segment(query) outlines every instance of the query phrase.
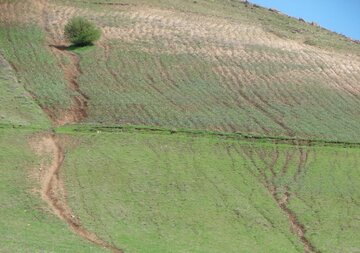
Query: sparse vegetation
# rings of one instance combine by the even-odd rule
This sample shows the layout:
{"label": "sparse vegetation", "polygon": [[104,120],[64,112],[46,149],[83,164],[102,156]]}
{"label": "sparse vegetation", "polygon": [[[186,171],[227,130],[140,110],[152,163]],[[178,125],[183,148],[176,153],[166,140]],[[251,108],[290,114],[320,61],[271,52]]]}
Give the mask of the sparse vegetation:
{"label": "sparse vegetation", "polygon": [[64,34],[67,39],[76,46],[83,46],[90,45],[94,42],[100,39],[101,33],[101,31],[92,23],[83,17],[73,17],[66,25]]}

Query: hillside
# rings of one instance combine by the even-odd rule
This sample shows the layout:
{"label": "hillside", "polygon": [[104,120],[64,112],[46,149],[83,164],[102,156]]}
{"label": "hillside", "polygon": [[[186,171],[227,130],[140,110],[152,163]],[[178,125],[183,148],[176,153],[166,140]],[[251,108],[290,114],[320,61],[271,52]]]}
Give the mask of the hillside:
{"label": "hillside", "polygon": [[[3,21],[0,44],[8,61],[17,69],[18,78],[26,84],[26,89],[33,94],[40,106],[46,110],[53,120],[61,124],[75,120],[86,123],[112,125],[132,124],[248,133],[261,136],[276,136],[345,141],[359,141],[360,131],[358,127],[360,110],[359,95],[360,65],[359,58],[360,46],[333,33],[264,9],[252,7],[233,1],[215,1],[211,4],[205,1],[180,1],[138,1],[114,5],[75,1],[6,1],[2,5]],[[72,51],[64,50],[63,29],[65,23],[72,15],[79,15],[89,18],[102,28],[103,40],[95,47]]]}
{"label": "hillside", "polygon": [[17,79],[14,71],[8,62],[0,55],[0,85],[1,93],[0,102],[1,106],[0,111],[0,120],[1,124],[6,125],[39,126],[48,127],[50,123],[45,114],[25,89],[23,85],[19,83]]}
{"label": "hillside", "polygon": [[[1,233],[0,252],[114,252],[118,253],[187,252],[201,253],[222,252],[356,252],[360,250],[360,159],[360,45],[349,39],[322,28],[240,0],[111,0],[0,0],[0,129]],[[83,16],[97,25],[102,31],[102,38],[92,46],[73,48],[63,37],[64,24],[73,16]]]}
{"label": "hillside", "polygon": [[77,145],[68,149],[69,154],[62,170],[69,194],[69,203],[80,217],[83,224],[103,238],[128,252],[228,252],[305,252],[337,252],[350,252],[360,248],[360,239],[358,231],[360,227],[359,216],[360,193],[359,188],[359,149],[349,149],[329,147],[312,147],[260,144],[206,137],[200,138],[188,136],[135,133],[100,133],[72,136]]}

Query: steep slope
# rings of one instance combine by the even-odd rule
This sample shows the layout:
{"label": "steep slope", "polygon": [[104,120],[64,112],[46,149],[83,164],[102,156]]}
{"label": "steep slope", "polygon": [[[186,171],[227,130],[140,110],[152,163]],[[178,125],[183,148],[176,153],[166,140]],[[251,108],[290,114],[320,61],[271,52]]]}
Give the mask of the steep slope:
{"label": "steep slope", "polygon": [[108,243],[100,238],[94,233],[88,230],[82,226],[66,202],[66,191],[62,180],[59,175],[65,156],[64,152],[57,137],[54,134],[44,135],[39,142],[39,136],[35,141],[36,148],[40,154],[53,156],[50,164],[43,163],[41,166],[41,175],[39,176],[41,183],[40,195],[58,217],[67,223],[74,233],[80,236],[84,239],[98,246],[116,253],[123,253],[123,251]]}
{"label": "steep slope", "polygon": [[[359,45],[323,29],[250,5],[230,1],[192,2],[154,1],[136,1],[129,4],[122,1],[108,2],[94,1],[43,1],[27,2],[30,13],[34,13],[32,23],[44,39],[31,42],[46,52],[52,51],[52,67],[55,71],[44,73],[45,77],[63,72],[63,77],[59,76],[48,82],[54,87],[48,95],[42,94],[44,89],[30,78],[26,78],[24,61],[13,48],[14,43],[7,44],[14,27],[21,27],[21,21],[16,20],[2,28],[11,34],[4,33],[4,47],[11,51],[6,57],[19,68],[18,75],[27,79],[28,87],[53,118],[61,123],[68,123],[66,115],[80,113],[75,119],[88,123],[153,125],[175,128],[190,128],[234,132],[241,132],[264,136],[278,136],[347,141],[359,141],[360,131],[358,127],[360,111],[359,87],[360,75]],[[102,28],[103,38],[96,47],[60,52],[55,48],[64,48],[63,28],[68,19],[76,15],[86,16]],[[10,17],[12,12],[22,13],[27,8],[13,6],[9,3],[3,6]],[[42,65],[37,69],[32,69],[32,75],[43,73]],[[319,41],[309,45],[309,40]],[[25,42],[23,48],[30,47]],[[83,108],[78,112],[73,108]]]}
{"label": "steep slope", "polygon": [[[238,131],[262,135],[297,136],[311,138],[353,140],[359,136],[357,125],[359,102],[359,58],[317,48],[299,42],[278,37],[259,26],[224,18],[150,7],[141,6],[119,7],[119,11],[113,11],[112,15],[104,16],[83,9],[81,14],[95,20],[104,27],[104,35],[108,40],[104,42],[104,49],[97,48],[83,53],[82,69],[84,74],[80,80],[84,90],[90,96],[89,113],[89,121],[119,124],[128,123],[217,130],[234,132]],[[69,7],[67,14],[77,13],[78,9]],[[59,24],[53,31],[62,31]],[[94,62],[89,59],[104,59]]]}

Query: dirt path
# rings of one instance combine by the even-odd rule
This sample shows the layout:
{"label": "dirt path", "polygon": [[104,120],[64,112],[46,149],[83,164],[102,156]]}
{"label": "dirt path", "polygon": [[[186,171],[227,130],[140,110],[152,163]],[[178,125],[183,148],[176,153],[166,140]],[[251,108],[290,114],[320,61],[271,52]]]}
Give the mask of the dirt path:
{"label": "dirt path", "polygon": [[90,242],[110,250],[115,253],[123,253],[123,251],[108,243],[100,238],[95,234],[85,229],[72,213],[71,209],[66,202],[64,184],[59,175],[60,170],[64,160],[65,156],[62,148],[57,137],[54,134],[41,137],[41,142],[37,143],[39,152],[51,155],[52,159],[50,164],[43,164],[42,169],[43,173],[41,177],[41,197],[58,217],[66,222],[73,231]]}

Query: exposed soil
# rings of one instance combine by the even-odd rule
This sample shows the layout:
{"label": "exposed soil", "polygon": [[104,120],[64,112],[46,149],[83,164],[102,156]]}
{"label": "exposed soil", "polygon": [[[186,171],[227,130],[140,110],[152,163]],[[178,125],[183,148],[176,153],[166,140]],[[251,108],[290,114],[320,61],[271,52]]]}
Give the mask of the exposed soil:
{"label": "exposed soil", "polygon": [[82,226],[77,218],[73,214],[70,208],[66,202],[64,184],[59,175],[59,173],[65,157],[63,150],[58,139],[54,134],[42,136],[40,142],[38,138],[35,149],[42,155],[50,155],[52,159],[50,165],[44,162],[41,167],[42,175],[40,176],[41,186],[40,192],[42,198],[56,215],[67,223],[74,232],[90,242],[110,250],[116,253],[123,253],[123,251],[106,242],[93,233],[87,230]]}
{"label": "exposed soil", "polygon": [[[114,39],[131,44],[141,40],[147,45],[138,49],[151,53],[165,53],[174,55],[179,54],[189,54],[199,58],[206,58],[214,62],[213,70],[217,77],[221,78],[220,87],[226,91],[222,95],[227,97],[226,101],[219,100],[219,103],[224,103],[224,108],[238,107],[247,112],[250,107],[253,112],[247,114],[256,130],[246,124],[239,129],[238,125],[233,123],[237,118],[231,118],[226,124],[216,125],[213,130],[236,132],[240,131],[251,132],[259,132],[267,135],[275,130],[277,135],[294,136],[298,131],[294,125],[289,124],[292,116],[286,113],[287,108],[294,106],[302,106],[310,101],[314,105],[322,108],[332,104],[322,100],[323,94],[319,94],[317,89],[307,94],[303,87],[309,83],[315,81],[322,86],[342,90],[338,94],[339,99],[350,96],[355,100],[359,99],[360,89],[358,85],[359,81],[359,62],[354,58],[316,48],[298,41],[285,39],[265,30],[259,26],[219,17],[188,12],[181,12],[174,9],[161,9],[145,5],[138,5],[127,7],[113,7],[115,1],[103,3],[97,2],[91,2],[100,6],[95,12],[92,8],[81,8],[72,4],[63,5],[50,2],[44,17],[48,33],[51,37],[61,41],[64,27],[68,19],[75,15],[80,15],[96,21],[102,31],[104,46],[109,40]],[[174,103],[174,96],[164,95],[159,84],[153,85],[151,78],[143,77],[147,84],[148,92],[154,94],[176,110],[188,110],[180,103]],[[177,96],[183,96],[183,91],[176,88],[172,81],[175,76],[165,74],[166,68],[161,78],[172,91]],[[113,64],[108,76],[117,84],[127,86],[119,81],[121,71]],[[205,102],[199,99],[197,106],[205,111],[214,110]],[[199,89],[199,93],[210,98],[214,98],[214,93],[209,89]],[[133,109],[139,114],[152,116],[150,111],[138,108]],[[278,67],[269,67],[272,62],[279,63]],[[132,25],[119,24],[117,20],[121,20]],[[154,38],[161,38],[161,45],[155,42]],[[343,114],[350,115],[350,110],[343,110]],[[322,116],[314,114],[314,118],[321,120]],[[106,60],[109,52],[104,50]],[[104,61],[108,66],[114,63]],[[185,77],[188,73],[179,73]],[[199,40],[202,44],[194,43]],[[264,90],[269,92],[260,92]]]}

